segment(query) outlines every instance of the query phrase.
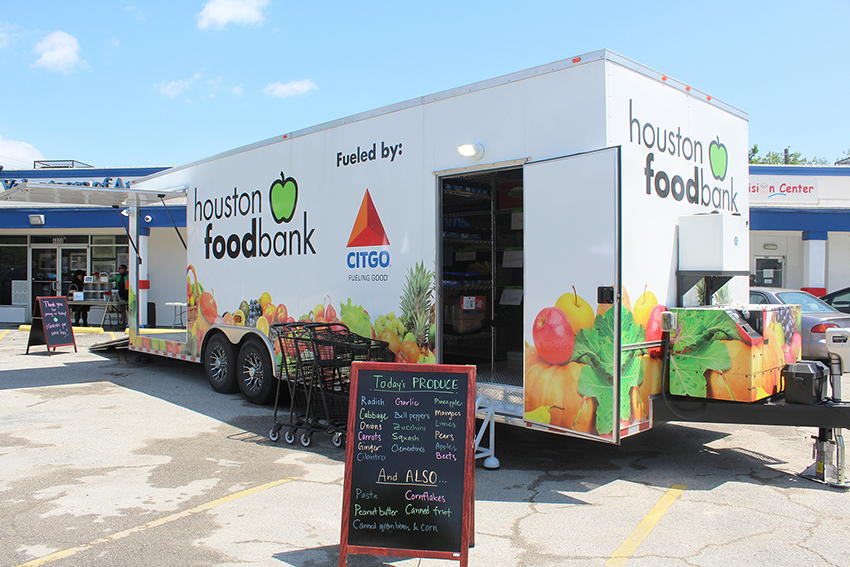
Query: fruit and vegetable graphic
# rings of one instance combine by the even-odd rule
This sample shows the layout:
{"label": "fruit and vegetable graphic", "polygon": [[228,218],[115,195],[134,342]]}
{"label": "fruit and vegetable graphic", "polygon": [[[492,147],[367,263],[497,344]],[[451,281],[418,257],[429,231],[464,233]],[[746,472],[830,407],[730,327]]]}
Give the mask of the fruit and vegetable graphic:
{"label": "fruit and vegetable graphic", "polygon": [[532,326],[532,331],[534,343],[537,347],[538,354],[547,362],[554,365],[562,365],[569,361],[572,355],[575,339],[575,333],[565,313],[557,307],[545,308],[539,312]]}
{"label": "fruit and vegetable graphic", "polygon": [[[801,338],[797,328],[798,306],[781,306],[763,313],[762,337],[754,338],[723,310],[682,310],[679,314],[679,324],[671,343],[670,372],[670,393],[680,395],[750,402],[778,393],[784,389],[781,372],[784,365],[800,359]],[[785,342],[786,332],[791,338],[790,343]]]}
{"label": "fruit and vegetable graphic", "polygon": [[[276,302],[269,291],[262,292],[256,299],[243,299],[229,311],[220,312],[213,288],[206,289],[197,279],[197,274],[193,264],[187,267],[187,340],[185,344],[149,338],[140,338],[138,344],[142,347],[165,352],[176,352],[180,344],[180,353],[197,357],[205,334],[212,325],[245,326],[254,328],[268,336],[272,325],[294,322],[343,323],[354,333],[369,338],[377,338],[388,343],[398,362],[435,364],[435,307],[434,303],[435,281],[434,272],[424,269],[424,263],[420,262],[408,271],[406,282],[399,300],[399,318],[394,311],[377,316],[374,320],[366,309],[349,298],[335,306],[330,296],[325,296],[322,301],[296,319],[284,302]],[[286,199],[277,201],[278,206],[288,206]],[[136,298],[131,289],[131,302]]]}
{"label": "fruit and vegetable graphic", "polygon": [[[614,352],[614,312],[609,305],[598,305],[595,317],[589,303],[578,295],[573,287],[573,292],[562,294],[552,307],[545,307],[538,312],[532,327],[533,345],[525,349],[525,419],[565,429],[597,435],[611,435],[614,424],[613,374],[615,365]],[[621,390],[620,411],[621,421],[626,425],[646,419],[649,395],[656,392],[650,386],[657,385],[660,392],[660,376],[649,376],[656,366],[644,364],[641,357],[650,358],[639,350],[623,352],[620,362]],[[644,342],[645,328],[634,322],[627,292],[623,288],[620,321],[622,343],[629,344]],[[644,403],[641,388],[648,393]]]}
{"label": "fruit and vegetable graphic", "polygon": [[[545,307],[538,312],[531,329],[533,341],[525,350],[524,408],[526,420],[579,432],[604,436],[611,435],[614,425],[613,375],[615,370],[613,310],[609,306],[597,305],[595,318],[591,306],[573,290],[558,297],[553,307]],[[746,332],[733,316],[721,309],[678,309],[678,327],[670,336],[669,371],[669,392],[676,395],[750,402],[765,398],[783,390],[781,372],[783,365],[800,359],[802,340],[799,331],[799,306],[780,306],[763,313],[762,336]],[[663,359],[660,346],[641,350],[623,350],[620,361],[620,428],[648,420],[650,396],[662,392]],[[659,303],[654,293],[645,288],[633,306],[629,305],[626,290],[622,290],[620,341],[622,345],[661,341],[661,314],[668,309]]]}

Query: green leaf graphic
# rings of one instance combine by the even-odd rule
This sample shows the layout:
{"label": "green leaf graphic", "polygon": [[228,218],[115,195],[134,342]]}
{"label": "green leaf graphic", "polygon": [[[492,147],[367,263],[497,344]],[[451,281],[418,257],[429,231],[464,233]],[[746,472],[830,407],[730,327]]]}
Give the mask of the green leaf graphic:
{"label": "green leaf graphic", "polygon": [[706,397],[707,392],[706,371],[710,370],[725,371],[731,367],[731,360],[725,343],[717,341],[705,341],[692,351],[681,353],[675,353],[671,356],[670,367],[670,392],[675,395],[687,395],[697,397]]}
{"label": "green leaf graphic", "polygon": [[611,433],[613,425],[613,386],[611,382],[599,369],[589,365],[585,365],[581,370],[577,387],[579,393],[583,396],[596,398],[598,404],[596,415],[596,428],[599,434],[604,434]]}
{"label": "green leaf graphic", "polygon": [[641,368],[640,357],[637,355],[638,351],[628,351],[623,354],[621,362],[620,397],[620,419],[629,419],[631,410],[629,392],[631,388],[637,386],[642,377],[641,374]]}

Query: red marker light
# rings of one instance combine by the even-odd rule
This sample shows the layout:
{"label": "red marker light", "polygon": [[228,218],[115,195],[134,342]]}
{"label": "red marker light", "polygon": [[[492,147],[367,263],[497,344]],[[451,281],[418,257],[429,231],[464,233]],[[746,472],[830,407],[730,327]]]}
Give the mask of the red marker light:
{"label": "red marker light", "polygon": [[577,63],[581,61],[581,59],[580,57],[576,57],[572,59],[573,64],[574,63]]}
{"label": "red marker light", "polygon": [[661,77],[663,81],[667,81],[668,77],[666,75],[662,75],[662,77]]}

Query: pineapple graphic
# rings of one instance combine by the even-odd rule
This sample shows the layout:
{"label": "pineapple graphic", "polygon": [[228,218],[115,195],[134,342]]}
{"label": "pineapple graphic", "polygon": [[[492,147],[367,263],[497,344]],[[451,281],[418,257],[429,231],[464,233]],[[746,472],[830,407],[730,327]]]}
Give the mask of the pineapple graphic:
{"label": "pineapple graphic", "polygon": [[433,271],[425,269],[423,261],[408,270],[405,284],[400,299],[401,321],[408,332],[403,338],[402,345],[397,356],[397,361],[406,362],[435,363],[436,359],[433,350],[432,340],[430,336],[435,317],[434,293],[435,276]]}

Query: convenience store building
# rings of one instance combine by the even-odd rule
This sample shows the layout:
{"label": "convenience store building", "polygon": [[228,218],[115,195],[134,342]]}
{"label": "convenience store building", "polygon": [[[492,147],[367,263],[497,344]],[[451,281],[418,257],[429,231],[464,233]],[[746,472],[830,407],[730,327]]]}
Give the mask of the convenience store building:
{"label": "convenience store building", "polygon": [[850,166],[753,165],[749,169],[750,239],[751,269],[757,285],[803,289],[816,295],[820,295],[850,286]]}
{"label": "convenience store building", "polygon": [[[184,206],[144,208],[139,243],[128,237],[127,220],[120,208],[86,205],[82,199],[78,205],[13,202],[0,200],[0,323],[25,323],[31,319],[33,305],[37,296],[67,294],[72,273],[80,268],[88,274],[106,272],[115,273],[119,265],[128,264],[135,256],[137,247],[147,247],[149,254],[148,277],[151,284],[148,301],[157,304],[161,317],[168,319],[171,313],[164,303],[174,301],[185,301],[186,291],[181,278],[174,275],[185,271],[185,253],[176,234],[171,217],[185,239],[186,213]],[[137,179],[167,169],[162,167],[105,168],[73,167],[77,162],[68,162],[65,167],[48,166],[29,170],[0,170],[0,188],[4,191],[23,183],[74,185],[82,188],[98,186],[120,188],[128,187]]]}

